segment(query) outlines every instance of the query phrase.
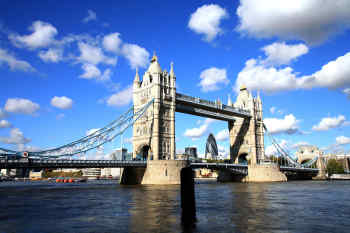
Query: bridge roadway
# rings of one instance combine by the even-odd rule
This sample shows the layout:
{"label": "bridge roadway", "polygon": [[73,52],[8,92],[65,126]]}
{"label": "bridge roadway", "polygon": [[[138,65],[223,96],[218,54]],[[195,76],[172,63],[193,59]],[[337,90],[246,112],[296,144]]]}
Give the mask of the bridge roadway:
{"label": "bridge roadway", "polygon": [[[51,169],[64,168],[113,168],[136,167],[147,167],[147,161],[131,160],[78,160],[56,159],[0,159],[0,169],[6,169],[29,168],[39,168],[43,169],[47,168]],[[214,163],[192,163],[189,165],[193,168],[223,169],[231,169],[234,173],[247,174],[248,166],[241,164]],[[289,167],[281,166],[280,169],[283,172],[310,173],[317,173],[319,169],[311,168],[293,167]]]}
{"label": "bridge roadway", "polygon": [[236,117],[247,118],[251,117],[250,112],[246,110],[222,104],[222,103],[210,101],[198,98],[185,95],[184,94],[176,93],[176,112],[186,113],[199,116],[212,118],[220,120],[230,121],[234,121]]}

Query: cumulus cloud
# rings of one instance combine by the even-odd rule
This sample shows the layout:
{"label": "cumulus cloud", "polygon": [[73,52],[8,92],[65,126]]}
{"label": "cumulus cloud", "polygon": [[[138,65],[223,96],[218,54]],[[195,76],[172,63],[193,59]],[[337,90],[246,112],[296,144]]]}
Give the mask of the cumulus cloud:
{"label": "cumulus cloud", "polygon": [[49,48],[48,50],[44,51],[40,51],[38,54],[39,57],[45,62],[49,62],[56,63],[62,60],[63,56],[63,51],[62,49],[54,48]]}
{"label": "cumulus cloud", "polygon": [[123,90],[110,96],[107,100],[107,105],[109,106],[113,106],[117,107],[124,106],[130,104],[133,98],[133,88],[131,85],[129,86]]}
{"label": "cumulus cloud", "polygon": [[72,99],[69,98],[65,96],[60,97],[56,96],[54,96],[51,100],[51,105],[57,108],[64,109],[70,109],[72,107],[73,103]]}
{"label": "cumulus cloud", "polygon": [[316,125],[315,125],[311,128],[316,131],[325,131],[330,129],[337,128],[343,126],[346,120],[345,116],[341,115],[337,116],[339,117],[328,117],[322,118],[320,122]]}
{"label": "cumulus cloud", "polygon": [[188,23],[188,27],[196,33],[199,34],[204,34],[204,40],[209,42],[213,40],[216,36],[222,33],[222,29],[220,28],[220,24],[222,20],[229,17],[229,16],[226,10],[218,5],[214,4],[204,5],[200,7],[193,13],[191,15],[190,19]]}
{"label": "cumulus cloud", "polygon": [[336,145],[345,145],[350,144],[350,138],[348,137],[343,136],[340,136],[336,137]]}
{"label": "cumulus cloud", "polygon": [[4,110],[7,112],[12,113],[16,113],[27,114],[29,115],[34,113],[40,108],[39,104],[32,102],[31,100],[19,98],[8,98],[5,104]]}
{"label": "cumulus cloud", "polygon": [[[265,154],[269,156],[276,156],[278,155],[278,151],[275,146],[271,145],[267,146],[265,150]],[[283,139],[278,143],[283,149],[288,149],[289,147],[289,142]]]}
{"label": "cumulus cloud", "polygon": [[266,57],[267,57],[263,62],[267,64],[279,65],[283,65],[288,64],[293,60],[294,60],[300,56],[305,54],[308,53],[308,48],[306,45],[302,44],[289,45],[284,42],[280,43],[275,43],[271,44],[264,47],[262,49],[265,53]]}
{"label": "cumulus cloud", "polygon": [[3,63],[7,64],[12,71],[18,70],[27,72],[30,71],[35,71],[35,69],[27,62],[26,61],[17,59],[15,56],[9,53],[4,49],[1,49],[0,47],[0,65],[4,64]]}
{"label": "cumulus cloud", "polygon": [[229,137],[229,131],[226,129],[219,131],[215,137],[217,141],[226,141]]}
{"label": "cumulus cloud", "polygon": [[102,49],[83,42],[79,42],[78,45],[81,54],[77,59],[83,63],[87,63],[95,65],[102,63],[109,65],[116,65],[118,59],[114,58],[108,57],[103,53]]}
{"label": "cumulus cloud", "polygon": [[9,124],[11,123],[6,120],[0,120],[0,128],[9,128],[13,125]]}
{"label": "cumulus cloud", "polygon": [[150,55],[146,49],[139,46],[135,44],[123,44],[122,49],[122,53],[125,58],[129,61],[131,67],[134,69],[138,67],[146,67],[146,66],[148,63],[149,59],[149,55]]}
{"label": "cumulus cloud", "polygon": [[119,38],[120,34],[121,33],[115,32],[117,33],[112,33],[105,36],[104,35],[103,42],[103,46],[106,51],[115,52],[113,53],[118,53],[120,51],[120,47],[122,43],[122,40]]}
{"label": "cumulus cloud", "polygon": [[251,59],[247,61],[244,68],[238,75],[234,88],[237,93],[241,85],[246,85],[249,90],[260,90],[272,93],[272,92],[276,92],[300,89],[310,89],[316,87],[323,87],[333,89],[346,87],[350,86],[350,79],[348,78],[350,75],[350,52],[342,56],[341,56],[334,60],[327,63],[318,71],[310,75],[298,77],[298,73],[293,71],[291,67],[278,68],[267,66],[259,60]]}
{"label": "cumulus cloud", "polygon": [[19,131],[21,130],[17,128],[12,128],[14,129],[11,129],[9,137],[0,137],[0,142],[7,144],[25,144],[31,141],[31,139],[27,138],[24,137],[23,132]]}
{"label": "cumulus cloud", "polygon": [[39,147],[29,145],[19,144],[17,146],[17,150],[20,151],[35,152],[37,152],[41,150]]}
{"label": "cumulus cloud", "polygon": [[89,9],[87,12],[88,14],[82,21],[82,22],[87,23],[87,22],[97,20],[97,18],[96,13],[92,10]]}
{"label": "cumulus cloud", "polygon": [[311,144],[310,143],[303,141],[295,143],[290,146],[292,149],[297,149],[302,146],[306,146]]}
{"label": "cumulus cloud", "polygon": [[44,22],[40,21],[35,21],[29,28],[30,31],[32,31],[32,34],[20,36],[21,35],[11,34],[10,33],[9,38],[14,45],[18,47],[25,47],[31,49],[35,49],[49,46],[50,45],[55,42],[54,38],[58,32],[56,28],[49,23]]}
{"label": "cumulus cloud", "polygon": [[111,81],[110,77],[112,74],[112,72],[108,67],[102,74],[99,68],[92,64],[84,64],[83,63],[82,68],[84,71],[84,73],[79,76],[80,78],[87,79],[95,79],[98,81],[103,81],[101,82],[107,81]]}
{"label": "cumulus cloud", "polygon": [[192,138],[192,140],[195,140],[201,137],[207,132],[209,125],[215,121],[214,119],[206,118],[206,120],[204,120],[203,125],[202,125],[198,128],[186,129],[184,136],[186,136]]}
{"label": "cumulus cloud", "polygon": [[200,76],[201,82],[200,80],[199,87],[200,85],[202,91],[206,92],[218,90],[221,88],[221,83],[222,85],[226,85],[230,82],[227,78],[227,74],[226,69],[220,69],[215,67],[211,67],[201,72]]}
{"label": "cumulus cloud", "polygon": [[343,94],[344,92],[350,100],[350,88],[347,88],[343,90]]}
{"label": "cumulus cloud", "polygon": [[263,1],[257,0],[241,0],[236,12],[239,19],[239,23],[237,30],[243,34],[259,38],[268,38],[277,37],[285,39],[299,39],[311,44],[319,43],[327,39],[333,35],[350,28],[350,1],[344,0],[322,1],[322,7],[319,0],[310,0],[306,1],[302,0],[287,1],[273,0],[267,0]]}
{"label": "cumulus cloud", "polygon": [[290,134],[294,134],[300,131],[299,130],[298,124],[299,120],[297,120],[293,114],[290,114],[281,119],[277,118],[265,118],[264,121],[265,125],[270,133],[273,134],[278,134],[283,133]]}

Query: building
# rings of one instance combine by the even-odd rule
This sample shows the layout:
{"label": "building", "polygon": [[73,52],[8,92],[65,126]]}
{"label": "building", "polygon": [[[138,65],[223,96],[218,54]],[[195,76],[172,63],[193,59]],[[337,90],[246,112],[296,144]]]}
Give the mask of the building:
{"label": "building", "polygon": [[110,154],[110,159],[115,160],[127,160],[128,154],[127,149],[125,148],[119,148],[117,149]]}
{"label": "building", "polygon": [[209,134],[209,135],[207,139],[205,153],[205,158],[208,159],[212,159],[216,160],[218,155],[218,149],[215,138],[214,138],[213,134]]}
{"label": "building", "polygon": [[313,159],[318,156],[322,156],[323,155],[323,151],[321,151],[318,147],[310,145],[303,145],[305,146],[300,146],[298,150],[295,154],[297,158],[297,162],[301,164]]}
{"label": "building", "polygon": [[85,168],[87,169],[83,169],[83,176],[86,177],[100,177],[101,175],[101,168]]}
{"label": "building", "polygon": [[189,156],[189,157],[198,158],[197,149],[196,147],[186,147],[185,149],[185,153],[183,153]]}

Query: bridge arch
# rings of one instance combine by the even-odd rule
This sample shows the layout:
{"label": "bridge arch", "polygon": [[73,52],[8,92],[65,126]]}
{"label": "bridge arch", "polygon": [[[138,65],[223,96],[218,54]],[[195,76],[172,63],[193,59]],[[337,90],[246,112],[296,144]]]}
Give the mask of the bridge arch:
{"label": "bridge arch", "polygon": [[249,156],[247,152],[243,152],[239,154],[237,158],[237,163],[240,164],[248,164],[248,160]]}
{"label": "bridge arch", "polygon": [[143,143],[145,144],[142,144],[137,147],[136,154],[138,155],[137,158],[143,160],[153,160],[152,156],[152,152],[151,148],[149,144]]}

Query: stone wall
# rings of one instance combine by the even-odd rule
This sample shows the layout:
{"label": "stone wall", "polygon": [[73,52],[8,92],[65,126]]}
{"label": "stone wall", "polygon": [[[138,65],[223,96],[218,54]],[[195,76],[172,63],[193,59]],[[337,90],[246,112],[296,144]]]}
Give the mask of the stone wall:
{"label": "stone wall", "polygon": [[181,169],[188,166],[189,165],[188,161],[184,160],[155,160],[151,161],[152,160],[148,161],[146,170],[144,176],[142,180],[142,184],[180,184],[180,175]]}
{"label": "stone wall", "polygon": [[249,165],[248,168],[248,176],[245,177],[243,181],[246,182],[276,182],[287,181],[287,177],[281,171],[280,173],[279,166],[276,164],[257,164],[253,165]]}

